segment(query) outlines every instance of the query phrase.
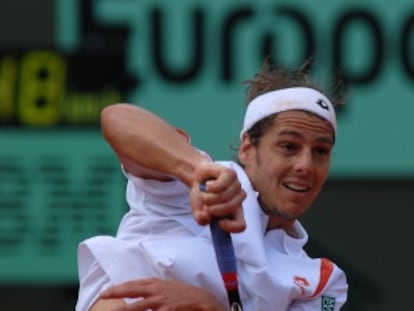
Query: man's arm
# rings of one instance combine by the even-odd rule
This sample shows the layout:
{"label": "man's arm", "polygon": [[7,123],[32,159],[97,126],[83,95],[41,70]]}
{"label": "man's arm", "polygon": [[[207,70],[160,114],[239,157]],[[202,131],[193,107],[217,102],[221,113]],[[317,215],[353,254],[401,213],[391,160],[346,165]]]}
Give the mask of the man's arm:
{"label": "man's arm", "polygon": [[[189,144],[188,140],[172,126],[156,115],[142,108],[127,104],[116,104],[105,108],[101,115],[101,123],[103,135],[118,156],[124,167],[127,171],[137,176],[165,180],[172,177],[179,179],[190,188],[189,195],[194,217],[199,224],[203,225],[208,224],[213,217],[219,217],[230,216],[220,220],[220,226],[225,230],[231,232],[239,232],[245,229],[245,222],[241,206],[245,196],[235,172],[231,169],[211,161],[201,153]],[[97,300],[91,310],[96,311],[110,310],[118,308],[122,310],[162,310],[166,306],[175,306],[177,310],[220,311],[224,309],[207,290],[170,280],[152,279],[142,279],[121,285]],[[126,305],[122,299],[127,297],[141,297],[145,298],[131,305]],[[207,191],[203,192],[199,191],[199,184],[206,181]]]}
{"label": "man's arm", "polygon": [[[123,311],[132,310],[130,311],[163,310],[192,311],[223,311],[227,310],[217,299],[206,290],[195,286],[172,280],[164,280],[156,278],[140,280],[127,282],[110,288],[102,293],[100,298],[90,311],[104,311],[108,310],[117,311]],[[144,298],[130,304],[127,304],[119,298]]]}
{"label": "man's arm", "polygon": [[[212,217],[227,217],[220,221],[220,225],[225,231],[234,232],[239,232],[245,229],[245,223],[241,206],[245,196],[235,172],[231,169],[210,161],[207,157],[194,148],[183,135],[167,122],[158,116],[140,107],[129,104],[116,104],[106,107],[101,114],[101,124],[103,135],[118,156],[127,171],[137,176],[165,180],[171,177],[178,178],[190,188],[190,201],[195,220],[201,225],[205,225],[209,223]],[[199,192],[199,185],[208,179],[206,192]]]}
{"label": "man's arm", "polygon": [[134,105],[126,104],[117,104],[106,107],[101,114],[101,124],[103,135],[116,153],[127,171],[137,176],[161,179],[166,176],[173,176],[179,179],[191,188],[194,178],[194,173],[197,166],[204,162],[209,162],[209,160],[189,144],[186,138],[167,122],[156,115],[144,109]]}

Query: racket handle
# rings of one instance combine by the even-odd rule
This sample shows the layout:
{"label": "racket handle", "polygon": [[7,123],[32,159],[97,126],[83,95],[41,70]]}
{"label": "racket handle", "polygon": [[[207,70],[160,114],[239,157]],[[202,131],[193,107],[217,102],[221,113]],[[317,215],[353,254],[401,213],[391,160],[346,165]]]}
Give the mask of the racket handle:
{"label": "racket handle", "polygon": [[[216,259],[226,289],[229,291],[238,290],[237,270],[236,261],[234,250],[230,233],[227,232],[221,229],[219,225],[219,218],[213,218],[210,223],[210,227],[212,236],[213,244],[215,251]],[[200,191],[206,191],[206,185],[202,182],[199,187]]]}
{"label": "racket handle", "polygon": [[237,290],[238,286],[237,273],[236,260],[233,246],[230,234],[221,229],[218,223],[220,219],[216,218],[213,218],[210,224],[210,227],[217,261],[223,280],[226,289],[230,291]]}

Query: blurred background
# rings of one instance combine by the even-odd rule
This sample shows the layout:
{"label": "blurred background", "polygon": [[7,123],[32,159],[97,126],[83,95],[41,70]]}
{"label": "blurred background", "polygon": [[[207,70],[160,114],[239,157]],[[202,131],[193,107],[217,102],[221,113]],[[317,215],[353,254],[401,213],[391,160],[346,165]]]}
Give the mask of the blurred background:
{"label": "blurred background", "polygon": [[108,104],[123,101],[142,105],[189,132],[195,145],[210,152],[215,159],[230,159],[237,144],[245,103],[243,82],[258,71],[265,55],[271,55],[279,67],[297,67],[312,55],[311,74],[323,83],[332,80],[337,69],[341,71],[349,87],[349,101],[338,113],[339,131],[329,180],[316,204],[302,219],[311,237],[308,247],[309,254],[333,259],[347,272],[350,288],[350,297],[344,311],[384,310],[409,310],[414,277],[414,251],[410,239],[414,235],[413,216],[414,156],[413,130],[414,112],[414,3],[408,0],[384,1],[377,0],[336,2],[324,0],[257,1],[137,0],[0,0],[0,291],[1,311],[74,310],[78,285],[76,256],[77,244],[83,239],[98,234],[113,234],[126,207],[124,199],[125,182],[114,155],[101,136],[99,125],[99,112]]}

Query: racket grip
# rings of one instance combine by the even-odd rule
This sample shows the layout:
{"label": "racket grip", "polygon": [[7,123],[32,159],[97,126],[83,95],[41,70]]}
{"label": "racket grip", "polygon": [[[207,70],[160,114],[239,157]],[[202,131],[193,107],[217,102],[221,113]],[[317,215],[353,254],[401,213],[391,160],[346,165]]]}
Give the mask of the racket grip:
{"label": "racket grip", "polygon": [[237,290],[238,286],[236,260],[233,246],[230,234],[221,229],[218,223],[220,219],[216,218],[213,218],[210,224],[210,226],[216,257],[217,263],[223,279],[224,284],[226,289],[231,291],[233,290]]}
{"label": "racket grip", "polygon": [[[219,218],[213,218],[210,223],[210,227],[216,258],[217,263],[223,279],[224,284],[227,290],[232,291],[238,289],[237,271],[236,260],[234,250],[230,233],[227,232],[221,229],[219,225]],[[203,182],[199,187],[200,191],[206,191],[206,186]]]}

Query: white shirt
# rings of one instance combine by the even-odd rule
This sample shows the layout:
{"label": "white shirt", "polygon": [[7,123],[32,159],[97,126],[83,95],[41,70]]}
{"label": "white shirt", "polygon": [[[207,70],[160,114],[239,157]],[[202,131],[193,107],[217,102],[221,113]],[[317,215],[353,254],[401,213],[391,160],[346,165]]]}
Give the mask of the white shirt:
{"label": "white shirt", "polygon": [[[76,311],[88,310],[102,290],[108,286],[135,279],[155,276],[163,278],[171,278],[206,288],[226,305],[228,303],[226,293],[216,261],[214,251],[208,226],[199,226],[193,219],[188,200],[189,189],[179,181],[163,182],[141,179],[128,174],[127,199],[130,209],[121,222],[116,237],[103,236],[93,237],[79,244],[78,259],[80,286]],[[243,205],[247,228],[243,233],[231,234],[236,257],[241,300],[245,311],[283,311],[316,310],[337,311],[346,301],[348,285],[343,271],[327,259],[312,259],[302,250],[309,237],[299,221],[295,221],[289,236],[284,230],[278,229],[266,231],[268,216],[263,213],[257,202],[257,196],[242,168],[233,162],[219,162],[234,169],[247,195]]]}

